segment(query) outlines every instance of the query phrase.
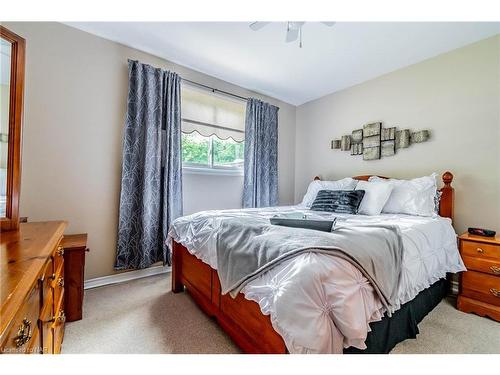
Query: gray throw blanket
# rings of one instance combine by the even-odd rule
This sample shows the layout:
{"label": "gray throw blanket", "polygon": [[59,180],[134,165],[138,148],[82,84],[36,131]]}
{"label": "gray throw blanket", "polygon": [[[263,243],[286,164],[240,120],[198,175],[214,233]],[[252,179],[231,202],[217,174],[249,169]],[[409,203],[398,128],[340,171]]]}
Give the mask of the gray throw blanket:
{"label": "gray throw blanket", "polygon": [[358,268],[371,283],[390,314],[396,301],[401,269],[403,245],[399,227],[388,225],[371,225],[340,227],[330,233],[306,229],[275,226],[258,219],[243,218],[229,218],[223,221],[217,236],[217,266],[223,294],[229,293],[234,298],[247,283],[285,260],[305,252],[314,252],[327,254],[345,259]]}

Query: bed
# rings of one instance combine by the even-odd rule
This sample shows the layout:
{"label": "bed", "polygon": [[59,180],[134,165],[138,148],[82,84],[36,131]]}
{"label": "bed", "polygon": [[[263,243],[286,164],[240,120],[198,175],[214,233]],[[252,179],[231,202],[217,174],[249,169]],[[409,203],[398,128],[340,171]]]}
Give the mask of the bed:
{"label": "bed", "polygon": [[[214,211],[191,215],[176,220],[170,231],[172,242],[172,292],[179,293],[186,289],[202,310],[217,321],[222,328],[245,353],[387,353],[400,341],[416,336],[419,322],[439,303],[448,291],[446,274],[465,270],[456,247],[456,236],[451,224],[453,216],[453,175],[447,171],[442,177],[444,185],[440,190],[439,216],[431,218],[413,217],[406,215],[383,215],[368,218],[355,215],[335,215],[348,223],[355,223],[360,220],[386,223],[400,227],[405,248],[397,306],[391,312],[386,309],[363,274],[343,260],[325,254],[303,253],[273,268],[251,281],[234,297],[222,293],[213,241],[214,225],[224,218],[247,216],[267,218],[281,212],[299,212],[305,208],[294,206],[260,209]],[[356,180],[368,180],[369,176],[355,176]],[[197,223],[204,223],[198,228]]]}

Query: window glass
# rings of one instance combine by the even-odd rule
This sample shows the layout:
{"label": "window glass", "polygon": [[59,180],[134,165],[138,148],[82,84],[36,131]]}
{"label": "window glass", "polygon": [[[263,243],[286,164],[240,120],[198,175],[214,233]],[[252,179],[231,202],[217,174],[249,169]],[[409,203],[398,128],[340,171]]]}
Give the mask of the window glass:
{"label": "window glass", "polygon": [[238,100],[189,86],[183,85],[181,91],[182,107],[182,158],[184,167],[188,167],[234,170],[242,170],[244,158],[244,140],[245,136],[244,129],[246,102]]}
{"label": "window glass", "polygon": [[184,164],[188,165],[209,167],[210,165],[209,159],[210,149],[210,141],[209,137],[205,137],[196,132],[192,132],[187,134],[182,132],[182,160]]}
{"label": "window glass", "polygon": [[221,167],[242,168],[244,159],[244,142],[237,142],[229,138],[226,140],[219,140],[216,136],[212,136],[213,152],[213,165]]}

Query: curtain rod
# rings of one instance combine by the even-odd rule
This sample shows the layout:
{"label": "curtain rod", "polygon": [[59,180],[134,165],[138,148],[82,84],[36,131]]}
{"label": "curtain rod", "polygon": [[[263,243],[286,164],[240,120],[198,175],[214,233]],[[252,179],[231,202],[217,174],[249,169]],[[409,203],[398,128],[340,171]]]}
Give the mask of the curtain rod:
{"label": "curtain rod", "polygon": [[182,78],[182,82],[186,82],[193,85],[197,86],[202,87],[213,92],[213,93],[218,92],[224,94],[228,96],[234,97],[247,102],[248,98],[246,97],[240,96],[232,93],[214,88],[197,82]]}

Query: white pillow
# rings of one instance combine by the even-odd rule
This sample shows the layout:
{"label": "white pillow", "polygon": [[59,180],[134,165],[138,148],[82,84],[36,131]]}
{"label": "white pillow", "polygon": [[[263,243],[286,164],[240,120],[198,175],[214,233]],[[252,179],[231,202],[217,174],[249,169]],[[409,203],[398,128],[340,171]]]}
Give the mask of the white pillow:
{"label": "white pillow", "polygon": [[393,189],[392,185],[385,183],[381,183],[377,181],[370,182],[366,181],[359,181],[355,189],[356,190],[364,190],[365,193],[359,207],[358,212],[359,214],[368,215],[380,215],[381,211],[388,200],[390,196]]}
{"label": "white pillow", "polygon": [[354,190],[358,181],[351,178],[345,178],[340,180],[334,181],[327,181],[315,180],[310,183],[306,193],[300,205],[306,207],[310,208],[320,190]]}
{"label": "white pillow", "polygon": [[389,213],[398,213],[421,216],[435,216],[435,197],[437,192],[436,177],[436,172],[430,175],[410,180],[386,179],[382,179],[376,176],[369,177],[369,181],[376,181],[385,183],[393,186],[392,192],[387,202],[383,208],[382,212]]}

